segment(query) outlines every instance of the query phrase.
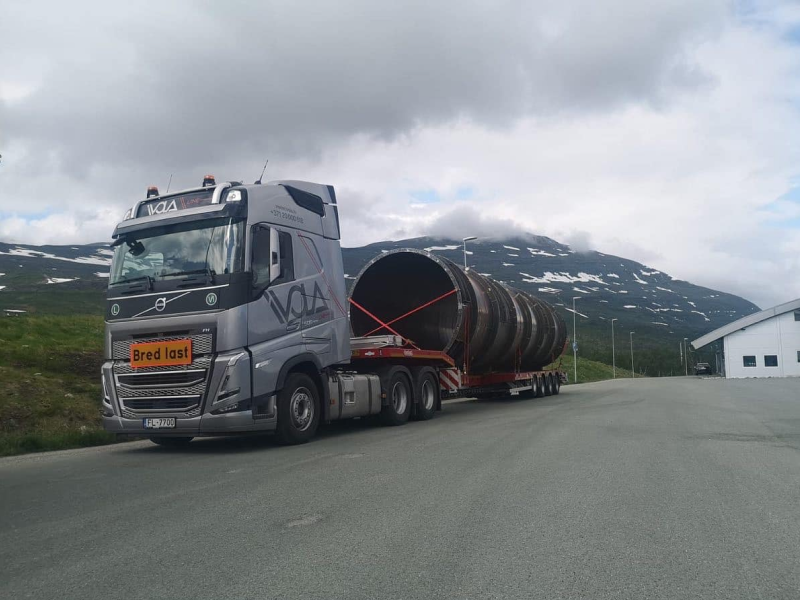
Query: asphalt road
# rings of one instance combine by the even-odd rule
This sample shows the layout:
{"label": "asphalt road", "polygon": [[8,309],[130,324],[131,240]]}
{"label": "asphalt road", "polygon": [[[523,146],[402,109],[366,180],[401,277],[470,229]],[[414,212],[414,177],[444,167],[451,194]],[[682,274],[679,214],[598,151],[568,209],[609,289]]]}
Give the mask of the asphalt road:
{"label": "asphalt road", "polygon": [[357,421],[330,428],[309,445],[283,449],[269,440],[202,440],[183,451],[168,451],[145,442],[0,460],[0,597],[45,599],[262,598],[368,599],[383,598],[800,598],[800,380],[741,380],[677,379],[611,381],[564,388],[561,395],[540,400],[450,403],[433,421],[389,429]]}

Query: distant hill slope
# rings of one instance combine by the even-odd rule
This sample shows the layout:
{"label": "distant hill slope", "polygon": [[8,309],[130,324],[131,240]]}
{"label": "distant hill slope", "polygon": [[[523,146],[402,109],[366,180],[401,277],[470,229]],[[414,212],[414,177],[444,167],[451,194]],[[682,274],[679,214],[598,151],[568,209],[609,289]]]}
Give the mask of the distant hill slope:
{"label": "distant hill slope", "polygon": [[[758,310],[754,304],[737,296],[676,280],[667,274],[630,260],[593,251],[582,253],[546,237],[531,235],[504,240],[482,239],[468,243],[470,267],[542,298],[558,307],[572,329],[571,297],[577,296],[577,324],[580,355],[607,363],[612,363],[610,320],[616,318],[617,364],[630,369],[630,331],[634,331],[635,366],[637,371],[645,370],[651,375],[677,373],[680,368],[679,342],[685,337],[692,338]],[[101,313],[112,250],[105,244],[62,246],[32,246],[0,243],[0,307],[44,313]],[[461,264],[463,259],[460,240],[424,238],[384,242],[343,250],[345,270],[350,283],[368,261],[382,252],[405,247],[430,250]]]}

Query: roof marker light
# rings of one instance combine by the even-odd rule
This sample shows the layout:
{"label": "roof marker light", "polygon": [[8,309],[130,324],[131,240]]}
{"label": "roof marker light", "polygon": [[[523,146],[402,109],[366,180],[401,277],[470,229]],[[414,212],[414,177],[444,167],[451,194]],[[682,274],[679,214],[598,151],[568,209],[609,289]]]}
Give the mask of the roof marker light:
{"label": "roof marker light", "polygon": [[153,197],[157,197],[159,196],[159,192],[157,186],[149,186],[147,189],[146,198],[148,199]]}
{"label": "roof marker light", "polygon": [[226,202],[238,202],[242,200],[242,192],[239,190],[232,190],[227,194],[226,199],[225,197]]}
{"label": "roof marker light", "polygon": [[202,187],[212,187],[216,185],[216,183],[214,175],[206,175],[203,180]]}

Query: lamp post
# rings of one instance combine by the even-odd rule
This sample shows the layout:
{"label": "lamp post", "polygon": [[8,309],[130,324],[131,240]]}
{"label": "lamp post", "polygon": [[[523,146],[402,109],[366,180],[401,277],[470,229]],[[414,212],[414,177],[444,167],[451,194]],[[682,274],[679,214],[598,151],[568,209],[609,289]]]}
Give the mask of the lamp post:
{"label": "lamp post", "polygon": [[688,338],[684,338],[683,340],[684,344],[684,353],[685,371],[685,375],[688,376],[688,346],[687,344]]}
{"label": "lamp post", "polygon": [[630,338],[631,360],[631,364],[632,378],[635,378],[634,360],[633,345],[633,336],[635,332],[631,331],[630,334]]}
{"label": "lamp post", "polygon": [[467,262],[466,242],[469,241],[475,240],[478,238],[475,236],[469,236],[462,239],[463,247],[464,269],[466,270],[468,269]]}
{"label": "lamp post", "polygon": [[577,344],[576,321],[576,310],[575,301],[581,297],[573,297],[572,300],[573,322],[573,344],[574,366],[574,382],[577,383]]}
{"label": "lamp post", "polygon": [[615,345],[614,326],[614,322],[618,320],[616,317],[611,320],[612,338],[612,368],[613,378],[617,377],[616,376],[615,371]]}

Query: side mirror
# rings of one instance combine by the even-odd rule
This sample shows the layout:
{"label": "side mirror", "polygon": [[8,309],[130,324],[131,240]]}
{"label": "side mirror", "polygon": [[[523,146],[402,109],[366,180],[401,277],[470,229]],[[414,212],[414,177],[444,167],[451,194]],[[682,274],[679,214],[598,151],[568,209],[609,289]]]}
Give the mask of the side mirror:
{"label": "side mirror", "polygon": [[272,229],[270,237],[270,246],[269,253],[270,257],[269,270],[269,283],[272,283],[281,276],[281,262],[279,236],[277,231],[273,230]]}

